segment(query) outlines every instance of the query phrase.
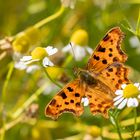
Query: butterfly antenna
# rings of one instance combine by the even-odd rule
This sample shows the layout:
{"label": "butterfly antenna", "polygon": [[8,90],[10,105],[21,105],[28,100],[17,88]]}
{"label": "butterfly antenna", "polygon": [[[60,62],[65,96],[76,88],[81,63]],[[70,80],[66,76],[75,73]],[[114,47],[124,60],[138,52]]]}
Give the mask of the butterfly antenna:
{"label": "butterfly antenna", "polygon": [[71,46],[72,52],[74,59],[74,69],[77,65],[76,64],[76,55],[75,55],[72,43],[70,41],[69,45]]}

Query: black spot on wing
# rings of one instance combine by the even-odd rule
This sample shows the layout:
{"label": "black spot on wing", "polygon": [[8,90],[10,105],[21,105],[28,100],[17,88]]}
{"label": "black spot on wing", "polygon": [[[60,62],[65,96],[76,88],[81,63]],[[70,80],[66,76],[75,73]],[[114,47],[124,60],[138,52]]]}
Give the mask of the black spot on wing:
{"label": "black spot on wing", "polygon": [[69,102],[65,102],[66,105],[69,105]]}
{"label": "black spot on wing", "polygon": [[67,88],[69,92],[73,92],[73,89],[71,87],[67,87]]}
{"label": "black spot on wing", "polygon": [[75,93],[75,97],[80,97],[80,94],[79,93]]}
{"label": "black spot on wing", "polygon": [[103,60],[102,61],[103,64],[107,64],[107,60],[105,59]]}
{"label": "black spot on wing", "polygon": [[111,48],[109,48],[109,51],[112,52],[114,50]]}
{"label": "black spot on wing", "polygon": [[100,58],[101,57],[95,55],[93,56],[95,60],[99,60]]}
{"label": "black spot on wing", "polygon": [[54,98],[50,103],[50,105],[55,105],[56,104],[56,100]]}
{"label": "black spot on wing", "polygon": [[74,105],[76,105],[76,107],[80,107],[80,102],[78,102]]}
{"label": "black spot on wing", "polygon": [[112,53],[109,53],[109,57],[112,57],[113,56]]}
{"label": "black spot on wing", "polygon": [[113,68],[109,68],[108,70],[109,72],[113,72]]}
{"label": "black spot on wing", "polygon": [[71,98],[70,103],[74,103],[74,99],[73,101]]}
{"label": "black spot on wing", "polygon": [[107,34],[103,39],[103,41],[105,41],[109,40],[110,36]]}
{"label": "black spot on wing", "polygon": [[116,57],[114,57],[113,60],[113,62],[119,61],[120,60]]}
{"label": "black spot on wing", "polygon": [[63,99],[66,99],[67,97],[65,93],[63,92],[61,92],[60,95]]}
{"label": "black spot on wing", "polygon": [[106,50],[106,48],[103,48],[100,44],[98,47],[98,50],[96,51],[101,52],[105,52]]}

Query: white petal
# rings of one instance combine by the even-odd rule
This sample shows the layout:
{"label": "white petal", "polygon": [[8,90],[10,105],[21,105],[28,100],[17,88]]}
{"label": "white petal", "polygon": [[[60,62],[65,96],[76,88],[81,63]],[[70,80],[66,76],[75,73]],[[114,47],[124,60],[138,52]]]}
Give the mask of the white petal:
{"label": "white petal", "polygon": [[86,47],[87,52],[91,55],[93,52],[93,51],[90,47]]}
{"label": "white petal", "polygon": [[134,86],[139,87],[140,84],[138,83],[134,83]]}
{"label": "white petal", "polygon": [[118,95],[120,96],[116,96],[113,100],[114,101],[116,101],[120,99],[123,95]]}
{"label": "white petal", "polygon": [[24,64],[29,65],[27,64],[31,64],[31,63],[39,61],[39,59],[34,59],[24,62]]}
{"label": "white petal", "polygon": [[54,66],[54,65],[46,56],[43,60],[43,66],[46,67],[50,66]]}
{"label": "white petal", "polygon": [[139,100],[140,98],[140,93],[138,96]]}
{"label": "white petal", "polygon": [[23,62],[24,62],[32,60],[32,56],[24,56],[19,60]]}
{"label": "white petal", "polygon": [[123,95],[123,90],[116,90],[115,94],[118,95]]}
{"label": "white petal", "polygon": [[119,104],[118,109],[120,109],[124,108],[127,102],[127,99],[125,99]]}
{"label": "white petal", "polygon": [[[70,52],[72,49],[70,44],[69,44],[63,48],[62,51],[65,52]],[[72,46],[73,46],[73,45],[72,44]]]}
{"label": "white petal", "polygon": [[48,55],[52,55],[56,53],[58,50],[59,49],[52,47],[54,46],[49,46],[44,49],[47,51]]}
{"label": "white petal", "polygon": [[18,62],[16,63],[15,63],[14,67],[18,69],[22,70],[26,69],[27,66],[23,63],[25,62]]}
{"label": "white petal", "polygon": [[131,107],[132,105],[133,99],[131,98],[129,98],[127,103],[127,107]]}
{"label": "white petal", "polygon": [[126,84],[122,84],[121,87],[123,90],[127,85]]}
{"label": "white petal", "polygon": [[131,103],[131,107],[137,107],[138,105],[139,104],[137,99],[135,98],[133,98]]}
{"label": "white petal", "polygon": [[122,98],[121,98],[114,103],[114,106],[116,106],[120,103],[121,103],[124,98],[123,96]]}
{"label": "white petal", "polygon": [[85,48],[77,45],[75,47],[74,45],[74,49],[75,59],[78,61],[82,60],[85,56],[86,55],[86,51]]}
{"label": "white petal", "polygon": [[140,87],[138,87],[138,90],[140,90]]}
{"label": "white petal", "polygon": [[88,106],[89,102],[88,98],[82,98],[81,103],[84,103],[84,106]]}
{"label": "white petal", "polygon": [[39,69],[39,66],[35,65],[30,65],[32,66],[28,66],[26,70],[27,73],[31,73],[34,72],[34,71]]}

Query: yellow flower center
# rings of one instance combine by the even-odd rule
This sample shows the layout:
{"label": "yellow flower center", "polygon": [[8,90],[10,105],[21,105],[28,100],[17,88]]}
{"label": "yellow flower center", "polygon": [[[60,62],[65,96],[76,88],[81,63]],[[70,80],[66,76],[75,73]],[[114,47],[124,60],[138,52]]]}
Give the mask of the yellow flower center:
{"label": "yellow flower center", "polygon": [[132,84],[129,84],[124,88],[123,93],[124,98],[127,98],[134,97],[138,96],[139,92],[138,88]]}
{"label": "yellow flower center", "polygon": [[88,34],[85,30],[81,29],[80,29],[76,31],[72,34],[70,41],[77,45],[84,46],[86,46],[88,43]]}
{"label": "yellow flower center", "polygon": [[43,59],[46,55],[47,57],[47,53],[45,49],[41,47],[36,47],[31,53],[32,59]]}

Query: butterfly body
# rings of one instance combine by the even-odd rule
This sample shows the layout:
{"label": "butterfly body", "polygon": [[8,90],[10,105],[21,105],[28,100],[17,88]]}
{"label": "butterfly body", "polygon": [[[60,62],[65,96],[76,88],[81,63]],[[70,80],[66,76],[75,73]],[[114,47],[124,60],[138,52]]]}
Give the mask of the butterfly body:
{"label": "butterfly body", "polygon": [[45,112],[46,116],[48,116],[54,119],[56,119],[64,112],[68,112],[72,113],[77,116],[79,116],[83,113],[84,109],[82,105],[81,101],[83,97],[87,97],[89,101],[89,106],[92,113],[93,114],[100,114],[107,118],[108,116],[108,110],[113,107],[113,99],[115,96],[114,91],[120,88],[121,84],[130,82],[127,78],[128,73],[128,69],[122,64],[127,60],[127,56],[121,49],[121,43],[124,36],[123,32],[121,31],[119,27],[115,27],[110,30],[100,42],[97,46],[95,50],[89,59],[87,64],[86,69],[79,69],[77,78],[73,81],[69,83],[61,90],[57,93],[57,94],[47,106],[46,105]]}
{"label": "butterfly body", "polygon": [[95,78],[86,70],[81,70],[79,73],[80,80],[83,81],[88,85],[93,85],[94,83],[94,86],[97,82]]}

